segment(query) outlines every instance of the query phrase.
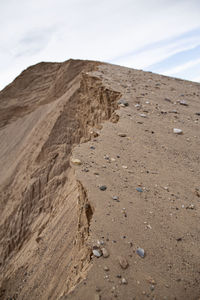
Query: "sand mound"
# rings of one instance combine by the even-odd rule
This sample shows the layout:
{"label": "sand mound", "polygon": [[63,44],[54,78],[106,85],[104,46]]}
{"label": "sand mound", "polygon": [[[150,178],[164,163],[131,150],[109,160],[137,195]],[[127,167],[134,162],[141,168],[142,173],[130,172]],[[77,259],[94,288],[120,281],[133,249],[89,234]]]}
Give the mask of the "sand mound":
{"label": "sand mound", "polygon": [[[0,250],[1,285],[0,299],[146,299],[196,299],[200,295],[199,282],[199,201],[200,197],[199,174],[199,105],[200,85],[193,83],[126,68],[88,61],[70,60],[64,63],[41,63],[27,69],[0,93],[0,203],[1,207]],[[145,250],[145,257],[141,258],[137,253],[139,247]],[[98,258],[94,256],[93,249],[106,256]],[[182,134],[173,133],[174,128],[182,129]]]}

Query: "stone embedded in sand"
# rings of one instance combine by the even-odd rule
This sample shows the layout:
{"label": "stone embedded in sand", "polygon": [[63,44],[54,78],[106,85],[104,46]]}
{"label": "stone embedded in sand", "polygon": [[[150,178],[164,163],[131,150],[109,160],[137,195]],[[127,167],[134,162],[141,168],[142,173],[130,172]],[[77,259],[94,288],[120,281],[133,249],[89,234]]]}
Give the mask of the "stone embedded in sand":
{"label": "stone embedded in sand", "polygon": [[109,267],[107,266],[105,266],[104,269],[107,273],[109,271]]}
{"label": "stone embedded in sand", "polygon": [[103,254],[104,259],[105,258],[109,257],[109,253],[107,249],[106,248],[102,248],[101,250]]}
{"label": "stone embedded in sand", "polygon": [[180,102],[180,105],[188,106],[188,103],[184,100],[180,100],[179,104]]}
{"label": "stone embedded in sand", "polygon": [[104,185],[103,185],[98,188],[102,191],[104,191],[108,188]]}
{"label": "stone embedded in sand", "polygon": [[113,196],[112,199],[116,201],[120,200],[119,199],[119,197],[117,196]]}
{"label": "stone embedded in sand", "polygon": [[122,137],[126,137],[127,135],[124,133],[118,133],[118,136]]}
{"label": "stone embedded in sand", "polygon": [[95,294],[94,300],[101,300],[101,296],[99,294]]}
{"label": "stone embedded in sand", "polygon": [[124,106],[128,106],[129,104],[126,100],[122,99],[121,98],[118,102],[118,104],[123,104]]}
{"label": "stone embedded in sand", "polygon": [[126,279],[124,278],[122,278],[121,283],[123,284],[127,284],[128,283]]}
{"label": "stone embedded in sand", "polygon": [[164,100],[168,102],[172,102],[171,99],[167,98],[164,98]]}
{"label": "stone embedded in sand", "polygon": [[143,190],[139,187],[138,187],[135,189],[139,192],[143,192]]}
{"label": "stone embedded in sand", "polygon": [[141,114],[143,113],[139,114],[140,117],[147,118],[147,115],[145,114]]}
{"label": "stone embedded in sand", "polygon": [[81,160],[74,158],[72,158],[71,161],[74,165],[81,165],[82,164]]}
{"label": "stone embedded in sand", "polygon": [[194,113],[198,116],[200,116],[200,112],[198,112]]}
{"label": "stone embedded in sand", "polygon": [[92,251],[94,256],[97,257],[101,257],[102,256],[102,252],[101,249],[100,249],[96,246],[94,246]]}
{"label": "stone embedded in sand", "polygon": [[145,252],[143,248],[138,248],[136,251],[136,252],[140,257],[144,258],[145,256]]}
{"label": "stone embedded in sand", "polygon": [[120,265],[122,269],[127,269],[129,265],[128,262],[125,257],[121,256],[119,256],[118,259]]}
{"label": "stone embedded in sand", "polygon": [[184,132],[182,130],[177,128],[173,128],[173,133],[178,134],[182,134]]}

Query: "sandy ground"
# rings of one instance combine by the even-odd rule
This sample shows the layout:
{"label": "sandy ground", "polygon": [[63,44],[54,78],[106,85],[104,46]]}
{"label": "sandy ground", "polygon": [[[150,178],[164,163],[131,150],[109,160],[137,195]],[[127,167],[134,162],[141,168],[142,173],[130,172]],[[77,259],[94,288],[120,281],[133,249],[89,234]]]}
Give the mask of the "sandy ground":
{"label": "sandy ground", "polygon": [[[199,126],[200,100],[200,84],[166,77],[150,73],[107,64],[100,64],[93,62],[69,61],[63,64],[39,64],[28,69],[9,86],[0,93],[0,151],[1,221],[0,225],[1,255],[1,282],[0,299],[78,299],[82,300],[135,299],[200,299],[200,222],[200,184],[199,158],[200,142]],[[174,128],[182,130],[181,134],[173,133]],[[137,254],[138,248],[142,254],[144,249],[144,258]],[[120,100],[128,106],[118,105]]]}

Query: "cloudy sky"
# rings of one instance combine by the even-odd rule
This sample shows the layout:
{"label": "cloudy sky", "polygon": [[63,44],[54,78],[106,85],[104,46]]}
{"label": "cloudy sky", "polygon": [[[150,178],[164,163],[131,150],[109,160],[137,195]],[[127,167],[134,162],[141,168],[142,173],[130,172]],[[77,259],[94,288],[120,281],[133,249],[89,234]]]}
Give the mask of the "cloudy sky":
{"label": "cloudy sky", "polygon": [[70,58],[89,59],[103,61],[172,76],[200,82],[200,0],[194,0],[0,0],[0,90],[9,83],[23,70],[33,64],[43,61],[64,61]]}

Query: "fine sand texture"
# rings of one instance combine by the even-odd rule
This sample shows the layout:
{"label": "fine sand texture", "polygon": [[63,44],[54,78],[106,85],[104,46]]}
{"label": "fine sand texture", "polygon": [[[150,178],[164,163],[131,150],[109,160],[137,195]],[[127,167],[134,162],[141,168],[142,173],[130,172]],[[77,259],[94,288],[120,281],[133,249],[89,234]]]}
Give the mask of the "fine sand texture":
{"label": "fine sand texture", "polygon": [[63,63],[40,63],[25,70],[9,85],[0,92],[0,299],[5,300],[109,300],[113,299],[126,300],[200,300],[200,95],[200,84],[133,69],[93,61],[69,60]]}

